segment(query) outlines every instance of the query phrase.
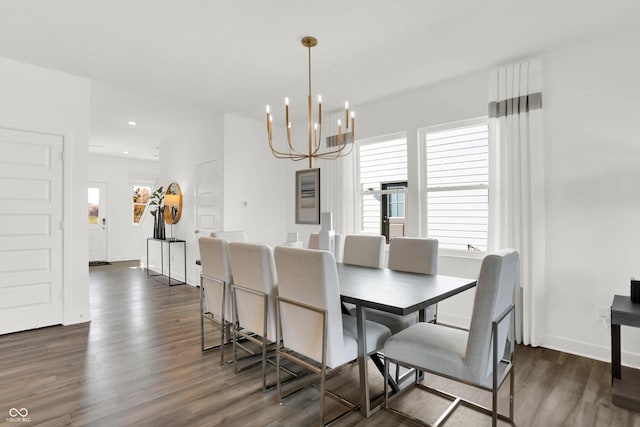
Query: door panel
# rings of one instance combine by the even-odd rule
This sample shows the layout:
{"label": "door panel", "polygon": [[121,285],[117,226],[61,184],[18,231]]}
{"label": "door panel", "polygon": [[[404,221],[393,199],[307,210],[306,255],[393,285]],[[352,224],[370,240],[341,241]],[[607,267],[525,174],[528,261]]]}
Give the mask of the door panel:
{"label": "door panel", "polygon": [[198,240],[201,236],[209,236],[211,232],[220,229],[220,219],[221,215],[220,200],[221,191],[219,162],[216,160],[201,163],[196,165],[196,183],[195,212],[196,216],[195,220],[196,228],[194,236],[194,244],[196,255],[196,259],[200,259]]}
{"label": "door panel", "polygon": [[407,188],[407,181],[400,181],[396,182],[391,182],[381,183],[381,190],[383,191],[381,205],[381,234],[385,236],[387,245],[393,237],[402,237],[405,235],[406,215],[406,197],[405,193],[394,193],[388,194],[384,191],[391,190],[399,190]]}
{"label": "door panel", "polygon": [[220,225],[220,190],[219,169],[217,160],[207,162],[196,165],[197,172],[196,193],[196,227],[200,236],[209,236],[212,231],[219,229]]}
{"label": "door panel", "polygon": [[63,253],[62,249],[63,163],[62,159],[63,141],[62,136],[11,129],[0,128],[0,148],[3,154],[0,158],[0,243],[0,334],[63,323],[62,278]]}
{"label": "door panel", "polygon": [[89,261],[107,261],[107,183],[89,183],[88,194],[88,233]]}

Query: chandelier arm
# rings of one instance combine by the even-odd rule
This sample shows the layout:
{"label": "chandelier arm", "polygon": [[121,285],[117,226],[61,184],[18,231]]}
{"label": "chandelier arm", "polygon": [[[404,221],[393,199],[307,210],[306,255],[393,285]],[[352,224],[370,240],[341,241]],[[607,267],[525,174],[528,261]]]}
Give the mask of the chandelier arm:
{"label": "chandelier arm", "polygon": [[352,147],[351,146],[347,153],[342,153],[341,150],[333,152],[321,153],[320,155],[316,156],[316,158],[323,159],[332,159],[330,160],[336,159],[340,157],[345,156],[351,153],[352,149]]}
{"label": "chandelier arm", "polygon": [[304,158],[308,157],[308,155],[304,153],[296,152],[289,152],[289,153],[276,150],[271,150],[273,155],[280,158],[290,158],[297,157]]}
{"label": "chandelier arm", "polygon": [[298,156],[305,156],[308,154],[300,152],[294,149],[289,151],[288,153],[275,149],[273,146],[271,139],[270,138],[269,144],[271,150],[275,157],[282,156],[284,159],[293,155]]}
{"label": "chandelier arm", "polygon": [[285,156],[280,158],[287,158],[291,155],[294,154],[298,156],[307,156],[307,154],[299,151],[294,148],[289,137],[289,151],[288,153],[275,149],[273,145],[273,141],[270,133],[269,138],[269,146],[273,154],[277,153],[282,156]]}
{"label": "chandelier arm", "polygon": [[285,159],[289,159],[293,161],[297,161],[304,160],[308,158],[308,155],[276,155],[274,152],[274,157],[279,158]]}
{"label": "chandelier arm", "polygon": [[317,155],[316,156],[316,157],[320,156],[338,154],[340,153],[346,148],[347,144],[346,142],[339,145],[340,148],[335,149],[323,152]]}

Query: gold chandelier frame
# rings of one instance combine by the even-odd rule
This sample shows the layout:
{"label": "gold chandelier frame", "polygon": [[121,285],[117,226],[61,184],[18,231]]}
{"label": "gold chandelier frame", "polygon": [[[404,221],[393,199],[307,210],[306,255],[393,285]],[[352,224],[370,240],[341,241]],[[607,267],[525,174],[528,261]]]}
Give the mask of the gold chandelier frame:
{"label": "gold chandelier frame", "polygon": [[322,98],[318,94],[317,111],[317,123],[313,121],[312,87],[311,70],[311,48],[318,44],[316,37],[306,36],[301,41],[308,51],[308,97],[307,101],[308,111],[308,134],[307,151],[301,151],[295,148],[291,136],[291,123],[289,119],[289,100],[285,97],[285,122],[288,147],[288,151],[281,151],[273,147],[273,117],[270,112],[269,106],[266,107],[268,139],[270,149],[275,157],[289,159],[295,161],[309,159],[309,168],[313,168],[313,159],[335,159],[347,155],[351,152],[355,138],[355,113],[349,110],[349,104],[345,101],[345,130],[350,132],[343,135],[341,119],[337,120],[338,131],[336,148],[320,150],[322,131]]}

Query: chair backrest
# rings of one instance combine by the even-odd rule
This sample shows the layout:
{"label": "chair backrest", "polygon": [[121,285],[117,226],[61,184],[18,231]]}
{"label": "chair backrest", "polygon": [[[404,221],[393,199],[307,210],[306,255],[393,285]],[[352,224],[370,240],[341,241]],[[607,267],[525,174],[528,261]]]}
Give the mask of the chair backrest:
{"label": "chair backrest", "polygon": [[[233,276],[233,284],[259,292],[268,297],[267,316],[267,338],[271,341],[275,341],[275,310],[274,297],[277,293],[277,282],[274,258],[272,248],[266,245],[235,242],[230,242],[229,247],[229,254],[232,270],[235,272]],[[264,331],[264,297],[256,294],[236,289],[235,294],[237,317],[240,326],[253,332],[262,335]]]}
{"label": "chair backrest", "polygon": [[[278,281],[278,292],[279,296],[326,311],[327,350],[325,364],[330,367],[338,366],[346,362],[343,349],[344,345],[339,285],[334,255],[327,251],[303,249],[278,246],[275,250],[275,259]],[[322,317],[319,313],[281,302],[279,306],[283,345],[318,362],[322,362]]]}
{"label": "chair backrest", "polygon": [[[228,252],[228,244],[226,240],[210,237],[202,237],[198,239],[201,259],[202,273],[225,283],[226,291],[226,301],[225,320],[231,321],[230,300],[230,285],[232,278]],[[203,277],[203,284],[206,304],[209,311],[215,315],[221,316],[222,298],[222,287]]]}
{"label": "chair backrest", "polygon": [[347,235],[344,240],[343,257],[343,263],[348,264],[376,268],[384,268],[384,250],[386,241],[384,236],[368,235]]}
{"label": "chair backrest", "polygon": [[311,249],[319,249],[319,233],[315,232],[316,233],[312,233],[309,235],[308,248]]}
{"label": "chair backrest", "polygon": [[337,262],[342,262],[343,260],[343,253],[344,235],[340,233],[335,233],[334,238],[335,240],[334,255]]}
{"label": "chair backrest", "polygon": [[223,239],[229,242],[246,242],[248,241],[247,237],[246,232],[242,231],[215,231],[211,233],[211,237],[214,237],[218,238]]}
{"label": "chair backrest", "polygon": [[396,237],[391,239],[389,249],[388,267],[393,270],[416,273],[433,275],[437,274],[438,240],[429,238]]}
{"label": "chair backrest", "polygon": [[[519,253],[513,249],[504,249],[496,253],[486,255],[482,263],[481,269],[477,283],[468,341],[466,350],[465,361],[475,379],[480,382],[484,381],[488,375],[492,373],[492,321],[513,303],[514,293],[519,274]],[[501,358],[504,352],[509,327],[512,324],[508,315],[498,328],[498,357]]]}

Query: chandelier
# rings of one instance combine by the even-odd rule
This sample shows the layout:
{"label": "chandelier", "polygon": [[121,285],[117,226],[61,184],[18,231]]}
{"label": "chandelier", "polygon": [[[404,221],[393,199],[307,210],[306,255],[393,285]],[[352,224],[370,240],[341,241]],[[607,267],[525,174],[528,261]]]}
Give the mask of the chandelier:
{"label": "chandelier", "polygon": [[[288,149],[284,151],[276,150],[273,145],[273,117],[270,112],[270,107],[266,105],[268,138],[269,146],[275,158],[283,158],[295,161],[309,159],[309,168],[312,168],[313,159],[334,159],[350,154],[355,136],[355,125],[354,112],[349,112],[349,104],[345,101],[345,134],[342,133],[342,122],[338,118],[337,123],[338,132],[336,138],[327,138],[333,141],[332,147],[321,150],[320,145],[322,134],[322,98],[318,94],[317,101],[317,121],[313,121],[314,115],[312,100],[311,67],[311,48],[317,45],[317,38],[307,36],[302,39],[302,45],[308,48],[308,137],[306,150],[299,150],[294,147],[291,135],[291,123],[289,119],[289,99],[285,97],[285,121]],[[349,150],[345,149],[349,144]]]}

